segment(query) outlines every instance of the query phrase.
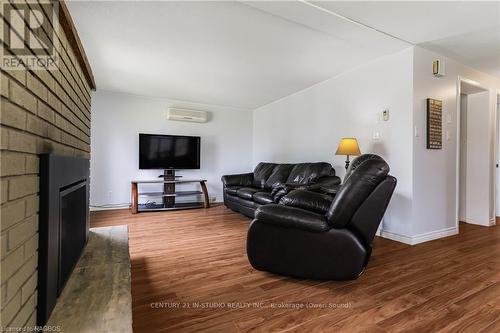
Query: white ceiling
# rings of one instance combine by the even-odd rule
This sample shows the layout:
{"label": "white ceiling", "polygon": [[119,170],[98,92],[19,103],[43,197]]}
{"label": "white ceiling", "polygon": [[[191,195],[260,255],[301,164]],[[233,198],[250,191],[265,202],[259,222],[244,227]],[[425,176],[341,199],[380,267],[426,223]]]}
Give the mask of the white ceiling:
{"label": "white ceiling", "polygon": [[[329,78],[356,65],[395,51],[406,45],[382,35],[375,35],[372,31],[352,25],[347,25],[341,18],[327,17],[332,23],[343,27],[336,37],[238,2],[101,2],[69,2],[68,6],[92,67],[98,89],[118,91],[212,104],[219,104],[253,109]],[[351,34],[356,35],[359,42],[353,43],[350,39]],[[380,47],[371,48],[372,44]]]}
{"label": "white ceiling", "polygon": [[421,44],[484,71],[498,71],[498,48],[498,10],[493,10],[497,3],[478,4],[464,3],[389,3],[328,2],[308,3],[301,1],[273,2],[158,2],[126,2],[112,1],[86,2],[69,1],[68,5],[93,70],[98,89],[116,91],[210,104],[234,106],[244,109],[253,109],[313,85],[363,63],[416,44]]}
{"label": "white ceiling", "polygon": [[422,46],[442,54],[486,73],[496,76],[500,74],[500,1],[401,1],[395,2],[367,1],[339,1],[323,2],[313,2],[315,5],[402,39],[414,44]]}

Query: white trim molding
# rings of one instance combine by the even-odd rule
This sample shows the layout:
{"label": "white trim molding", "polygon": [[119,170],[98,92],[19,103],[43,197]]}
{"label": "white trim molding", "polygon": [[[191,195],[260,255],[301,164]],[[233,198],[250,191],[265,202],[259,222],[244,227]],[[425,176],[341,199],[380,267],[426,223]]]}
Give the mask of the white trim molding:
{"label": "white trim molding", "polygon": [[458,227],[454,226],[454,227],[447,228],[420,234],[419,235],[411,236],[403,235],[395,233],[382,230],[381,233],[381,237],[389,239],[411,245],[415,245],[421,243],[437,239],[455,235],[458,234]]}
{"label": "white trim molding", "polygon": [[489,227],[497,225],[496,224],[496,220],[495,218],[491,218],[485,223],[477,223],[473,221],[470,220],[462,221],[468,224],[485,227]]}
{"label": "white trim molding", "polygon": [[110,205],[94,206],[90,205],[90,210],[91,212],[95,211],[114,210],[130,209],[130,204],[124,204],[122,205]]}
{"label": "white trim molding", "polygon": [[412,238],[409,236],[403,235],[396,233],[391,232],[383,230],[381,230],[380,235],[381,237],[396,241],[411,245],[412,245]]}

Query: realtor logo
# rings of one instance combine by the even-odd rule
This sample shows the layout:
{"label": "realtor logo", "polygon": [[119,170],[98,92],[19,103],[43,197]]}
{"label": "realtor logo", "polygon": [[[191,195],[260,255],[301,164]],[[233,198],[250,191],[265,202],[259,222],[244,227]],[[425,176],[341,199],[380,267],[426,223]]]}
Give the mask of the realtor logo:
{"label": "realtor logo", "polygon": [[31,0],[27,1],[12,1],[10,2],[2,1],[3,30],[2,67],[7,69],[16,70],[14,69],[23,70],[26,68],[34,70],[39,69],[57,69],[59,42],[56,31],[59,27],[58,16],[59,4],[57,1],[45,0],[40,1]]}

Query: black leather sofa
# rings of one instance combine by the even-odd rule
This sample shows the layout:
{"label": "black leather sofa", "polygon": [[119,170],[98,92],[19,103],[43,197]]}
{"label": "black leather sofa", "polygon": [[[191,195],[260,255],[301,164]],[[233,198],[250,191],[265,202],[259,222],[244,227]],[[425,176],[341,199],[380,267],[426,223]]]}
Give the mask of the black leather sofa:
{"label": "black leather sofa", "polygon": [[352,162],[341,187],[340,185],[334,194],[325,194],[302,189],[293,190],[280,199],[280,204],[269,204],[256,209],[255,218],[250,225],[247,237],[247,255],[252,266],[256,269],[299,278],[338,280],[356,279],[364,270],[372,252],[372,242],[396,186],[396,179],[389,175],[389,167],[383,159],[376,155],[363,155]]}
{"label": "black leather sofa", "polygon": [[297,189],[307,189],[311,190],[318,189],[322,187],[331,187],[341,182],[340,178],[335,175],[335,171],[329,163],[324,162],[292,164],[284,164],[266,163],[262,162],[257,165],[252,173],[229,175],[222,176],[224,204],[229,208],[233,210],[241,213],[248,217],[253,218],[255,210],[263,205],[278,203],[282,197],[291,191]]}

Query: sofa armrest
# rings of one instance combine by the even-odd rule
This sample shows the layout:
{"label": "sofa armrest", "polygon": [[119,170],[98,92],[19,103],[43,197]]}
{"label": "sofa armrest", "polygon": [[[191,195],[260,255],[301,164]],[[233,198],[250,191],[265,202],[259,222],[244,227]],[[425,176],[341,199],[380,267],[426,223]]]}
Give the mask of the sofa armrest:
{"label": "sofa armrest", "polygon": [[302,209],[280,205],[271,204],[269,205],[261,206],[256,210],[255,217],[255,221],[267,224],[270,224],[281,227],[299,229],[312,232],[325,232],[332,228],[327,222],[324,216],[313,212]]}
{"label": "sofa armrest", "polygon": [[341,179],[337,176],[326,176],[328,177],[323,177],[319,179],[316,183],[308,185],[307,190],[313,191],[317,191],[322,192],[322,189],[335,188],[337,188],[341,183]]}
{"label": "sofa armrest", "polygon": [[282,205],[299,208],[307,210],[324,215],[325,215],[332,203],[333,197],[328,195],[316,192],[305,190],[294,190],[289,193],[281,198],[279,202]]}
{"label": "sofa armrest", "polygon": [[229,186],[252,186],[253,184],[253,173],[244,173],[246,174],[241,174],[225,175],[221,177],[222,182],[224,186],[224,187]]}

